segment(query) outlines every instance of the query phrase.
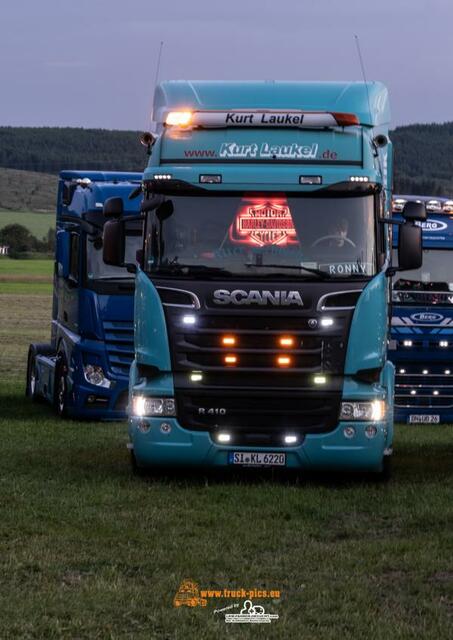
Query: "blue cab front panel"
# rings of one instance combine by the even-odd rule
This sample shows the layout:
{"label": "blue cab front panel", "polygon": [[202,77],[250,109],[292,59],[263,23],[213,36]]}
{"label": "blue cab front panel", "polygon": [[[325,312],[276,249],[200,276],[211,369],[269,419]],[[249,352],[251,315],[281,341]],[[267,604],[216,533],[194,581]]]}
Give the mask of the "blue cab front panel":
{"label": "blue cab front panel", "polygon": [[[404,202],[412,199],[424,202],[427,208],[427,220],[421,223],[424,255],[423,267],[416,272],[397,274],[393,279],[393,299],[389,356],[395,367],[396,379],[395,406],[395,422],[414,424],[453,423],[453,264],[451,258],[453,247],[453,202],[446,198],[422,196],[396,195],[393,200],[400,209]],[[397,229],[394,235],[394,246],[396,251],[398,239]],[[396,217],[400,216],[398,209],[393,213]]]}
{"label": "blue cab front panel", "polygon": [[[102,261],[102,228],[104,223],[103,204],[108,198],[118,197],[123,200],[125,217],[138,213],[140,199],[128,200],[129,194],[140,185],[142,174],[134,173],[87,171],[62,171],[60,175],[57,205],[57,230],[51,334],[51,346],[55,355],[51,358],[37,358],[38,371],[42,371],[42,379],[38,380],[39,392],[52,404],[55,400],[55,369],[64,362],[66,370],[66,386],[65,413],[72,417],[99,420],[123,420],[127,414],[129,370],[133,357],[134,280],[122,267],[111,273]],[[87,379],[86,366],[98,367],[104,377],[96,383]]]}

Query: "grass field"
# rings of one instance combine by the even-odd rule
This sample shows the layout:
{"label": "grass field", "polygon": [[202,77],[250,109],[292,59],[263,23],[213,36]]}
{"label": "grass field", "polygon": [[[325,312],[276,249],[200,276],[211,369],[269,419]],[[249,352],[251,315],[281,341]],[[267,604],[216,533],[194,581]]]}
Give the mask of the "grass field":
{"label": "grass field", "polygon": [[[453,635],[453,429],[448,426],[397,427],[393,480],[385,486],[352,480],[291,479],[256,476],[215,477],[203,473],[157,474],[143,480],[130,475],[126,447],[126,425],[58,421],[47,405],[31,405],[23,397],[27,344],[48,339],[51,296],[27,292],[4,294],[0,288],[0,428],[3,454],[0,470],[0,638],[142,639],[295,638],[329,640],[369,638],[376,639],[444,639]],[[182,579],[191,578],[207,589],[265,588],[282,590],[280,600],[256,601],[280,618],[268,625],[228,625],[214,609],[242,602],[241,598],[209,600],[206,607],[175,609],[171,602]]]}
{"label": "grass field", "polygon": [[45,236],[50,228],[55,228],[55,214],[51,213],[45,213],[25,211],[10,211],[0,210],[0,229],[11,224],[21,224],[30,230],[30,231],[36,238],[41,239]]}

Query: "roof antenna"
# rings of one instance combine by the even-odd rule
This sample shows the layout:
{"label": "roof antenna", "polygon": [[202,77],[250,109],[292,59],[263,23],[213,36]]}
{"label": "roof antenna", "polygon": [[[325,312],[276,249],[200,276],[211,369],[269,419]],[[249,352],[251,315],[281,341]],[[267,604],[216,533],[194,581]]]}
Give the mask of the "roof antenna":
{"label": "roof antenna", "polygon": [[363,78],[365,85],[368,106],[370,119],[370,125],[372,122],[372,116],[370,102],[369,91],[367,81],[363,59],[361,51],[360,43],[358,35],[354,34],[355,41],[359,60],[361,68]]}
{"label": "roof antenna", "polygon": [[161,41],[160,44],[158,58],[157,62],[155,78],[154,83],[154,93],[157,86],[159,75],[161,63],[162,52],[164,44],[164,41]]}

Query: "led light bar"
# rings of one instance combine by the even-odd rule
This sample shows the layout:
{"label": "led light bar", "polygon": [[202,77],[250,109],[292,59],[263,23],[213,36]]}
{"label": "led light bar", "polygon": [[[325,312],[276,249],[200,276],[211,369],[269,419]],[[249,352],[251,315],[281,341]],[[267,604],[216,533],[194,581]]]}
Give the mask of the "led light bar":
{"label": "led light bar", "polygon": [[359,126],[360,122],[355,114],[348,113],[313,111],[291,110],[263,110],[203,111],[173,111],[168,113],[165,120],[166,126],[214,128],[239,127],[303,128],[314,128]]}
{"label": "led light bar", "polygon": [[392,210],[395,212],[402,212],[405,204],[406,204],[407,200],[402,198],[394,198],[392,202]]}

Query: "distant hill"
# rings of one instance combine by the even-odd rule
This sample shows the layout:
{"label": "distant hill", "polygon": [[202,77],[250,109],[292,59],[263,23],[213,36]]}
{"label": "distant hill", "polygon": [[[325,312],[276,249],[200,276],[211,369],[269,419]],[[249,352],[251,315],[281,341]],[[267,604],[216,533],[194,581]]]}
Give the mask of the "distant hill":
{"label": "distant hill", "polygon": [[395,150],[395,192],[410,194],[427,195],[453,196],[453,121],[442,124],[418,124],[400,127],[391,132],[391,136]]}
{"label": "distant hill", "polygon": [[22,127],[0,127],[0,167],[11,168],[48,173],[57,173],[63,169],[119,170],[126,171],[142,171],[146,163],[145,149],[139,142],[139,132],[131,131],[117,131],[98,129],[40,127],[36,128]]}
{"label": "distant hill", "polygon": [[55,207],[57,186],[58,179],[55,175],[12,169],[0,168],[0,210],[19,211],[37,211],[41,212],[54,211]]}
{"label": "distant hill", "polygon": [[[138,139],[140,134],[136,131],[117,131],[98,129],[66,128],[45,128],[0,127],[0,167],[55,174],[62,169],[77,169],[142,171],[146,163],[146,155]],[[419,124],[397,127],[391,134],[395,150],[395,192],[405,193],[453,196],[453,122],[441,124]],[[0,208],[7,197],[4,183],[0,183]],[[56,192],[52,192],[44,208],[53,209]]]}

